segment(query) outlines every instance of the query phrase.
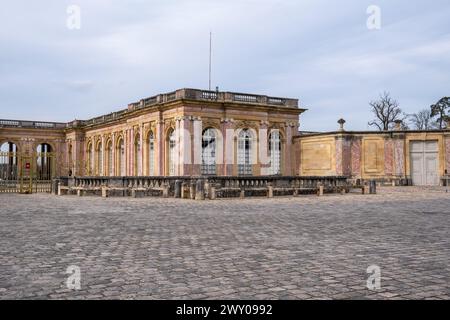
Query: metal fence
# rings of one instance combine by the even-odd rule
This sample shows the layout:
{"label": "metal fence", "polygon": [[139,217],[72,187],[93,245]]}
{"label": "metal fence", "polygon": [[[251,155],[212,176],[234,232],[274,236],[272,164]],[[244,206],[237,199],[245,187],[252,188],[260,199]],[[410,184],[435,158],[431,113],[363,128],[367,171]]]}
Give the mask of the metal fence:
{"label": "metal fence", "polygon": [[0,152],[0,193],[26,193],[51,192],[51,184],[55,174],[55,154],[46,152],[37,152],[32,154],[13,152]]}

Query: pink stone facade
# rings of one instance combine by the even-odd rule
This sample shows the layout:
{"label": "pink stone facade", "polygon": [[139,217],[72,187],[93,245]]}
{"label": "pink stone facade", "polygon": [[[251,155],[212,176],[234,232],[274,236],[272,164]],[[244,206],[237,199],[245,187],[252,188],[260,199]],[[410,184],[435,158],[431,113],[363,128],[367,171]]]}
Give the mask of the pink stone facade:
{"label": "pink stone facade", "polygon": [[[84,121],[77,120],[69,123],[41,123],[0,120],[0,142],[4,141],[15,144],[20,152],[35,150],[39,143],[48,143],[57,155],[58,175],[95,176],[190,176],[208,175],[228,176],[241,174],[238,167],[238,159],[243,159],[248,169],[242,174],[258,176],[263,175],[278,175],[291,176],[296,174],[296,156],[293,140],[298,132],[300,114],[306,110],[298,107],[298,99],[281,98],[250,94],[189,89],[181,89],[174,92],[158,95],[129,104],[127,108],[110,114]],[[214,131],[214,151],[208,150],[208,159],[213,161],[213,170],[205,172],[203,133],[208,129]],[[249,141],[250,147],[244,142],[245,150],[238,149],[239,139],[244,139],[237,134],[243,130],[252,132]],[[274,151],[268,149],[272,133],[277,136]],[[2,129],[5,124],[8,128]],[[23,127],[30,126],[29,130]]]}
{"label": "pink stone facade", "polygon": [[[82,176],[193,176],[208,175],[227,176],[248,175],[258,176],[275,175],[289,176],[296,175],[332,175],[347,176],[353,179],[405,180],[411,177],[410,146],[412,141],[438,141],[438,175],[442,178],[446,170],[450,174],[450,130],[370,132],[347,132],[342,127],[340,131],[327,133],[298,133],[299,117],[305,110],[298,107],[298,100],[239,93],[205,91],[193,89],[182,89],[171,93],[157,95],[129,105],[126,109],[85,121],[76,120],[68,123],[50,123],[26,121],[0,120],[0,145],[5,142],[16,145],[19,153],[32,153],[41,144],[48,144],[55,155],[56,174]],[[208,128],[216,132],[213,173],[204,173],[203,134]],[[275,132],[279,133],[275,155],[271,160],[278,161],[276,173],[273,171],[269,150],[270,135]],[[252,132],[243,145],[249,143],[252,147],[246,147],[250,154],[240,158],[239,132],[244,131]],[[251,158],[250,171],[242,173],[239,161],[246,157]]]}

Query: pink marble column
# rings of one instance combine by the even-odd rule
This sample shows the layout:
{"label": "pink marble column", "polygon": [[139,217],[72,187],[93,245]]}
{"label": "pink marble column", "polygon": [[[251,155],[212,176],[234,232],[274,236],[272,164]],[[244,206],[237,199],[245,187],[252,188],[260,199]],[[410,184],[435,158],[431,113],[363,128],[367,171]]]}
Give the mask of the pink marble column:
{"label": "pink marble column", "polygon": [[343,175],[347,176],[351,176],[351,141],[348,137],[343,140],[342,149],[342,165]]}
{"label": "pink marble column", "polygon": [[224,156],[223,175],[228,176],[233,175],[234,159],[235,157],[234,150],[234,121],[231,119],[223,119],[222,124],[223,144]]}
{"label": "pink marble column", "polygon": [[99,175],[103,176],[107,175],[105,173],[105,163],[106,165],[105,156],[106,155],[105,148],[105,137],[103,134],[101,137],[101,144],[102,150],[99,152],[101,152],[102,160],[102,165],[101,169],[99,166]]}
{"label": "pink marble column", "polygon": [[405,159],[404,155],[405,151],[405,145],[404,140],[396,139],[394,143],[394,173],[396,176],[403,177],[405,176]]}
{"label": "pink marble column", "polygon": [[163,133],[164,127],[164,123],[162,120],[158,120],[156,124],[156,131],[155,135],[156,143],[155,142],[156,148],[155,153],[156,157],[155,162],[155,175],[159,176],[163,176],[165,167],[164,154],[165,138]]}
{"label": "pink marble column", "polygon": [[284,165],[282,165],[282,173],[285,175],[289,175],[287,176],[293,175],[292,166],[292,161],[294,161],[293,153],[294,149],[292,144],[293,132],[296,128],[296,124],[294,123],[288,123],[286,126],[286,134],[285,141],[284,154],[281,155],[281,158],[284,163]]}
{"label": "pink marble column", "polygon": [[[124,161],[124,174],[127,175],[128,175],[129,162],[129,137],[128,130],[124,130],[124,134],[123,132],[124,138],[124,149],[125,159],[123,159]],[[123,174],[121,173],[120,173],[121,175]]]}
{"label": "pink marble column", "polygon": [[180,126],[181,128],[180,122],[182,121],[178,118],[175,122],[175,139],[176,139],[174,156],[175,166],[175,170],[174,175],[176,176],[180,175],[180,169],[182,161],[180,157],[181,141],[181,133]]}
{"label": "pink marble column", "polygon": [[140,140],[140,153],[139,158],[140,156],[140,162],[138,175],[141,176],[143,176],[144,166],[144,131],[143,124],[140,124],[139,128]]}
{"label": "pink marble column", "polygon": [[191,134],[191,141],[192,147],[191,145],[192,158],[191,175],[201,175],[202,153],[202,133],[203,127],[202,120],[199,116],[191,122],[191,126],[190,130]]}
{"label": "pink marble column", "polygon": [[450,136],[447,136],[445,139],[445,146],[446,154],[445,152],[446,166],[447,174],[450,175]]}
{"label": "pink marble column", "polygon": [[[110,164],[112,172],[112,175],[115,176],[116,174],[116,166],[115,168],[116,162],[116,133],[112,133],[112,163]],[[109,171],[108,174],[109,176]]]}
{"label": "pink marble column", "polygon": [[392,139],[386,139],[385,142],[384,148],[385,154],[384,153],[385,162],[384,160],[385,166],[385,175],[389,177],[393,175],[394,170],[394,143]]}
{"label": "pink marble column", "polygon": [[361,140],[358,136],[352,140],[351,147],[351,174],[352,178],[361,178],[361,154],[362,150],[361,145]]}
{"label": "pink marble column", "polygon": [[129,152],[129,164],[130,162],[129,171],[128,175],[132,176],[136,175],[135,168],[135,132],[133,127],[131,130],[130,128],[130,135],[129,140],[130,142],[129,147],[130,145]]}
{"label": "pink marble column", "polygon": [[192,138],[192,130],[191,125],[192,121],[188,117],[184,116],[179,121],[179,164],[178,169],[179,167],[178,175],[182,176],[186,175],[190,175],[192,168],[192,144],[191,146]]}
{"label": "pink marble column", "polygon": [[[268,121],[260,121],[260,129],[257,133],[258,137],[258,159],[260,170],[260,175],[269,175],[271,165],[269,155],[269,142],[268,138],[270,135],[270,131],[268,127]],[[281,164],[281,167],[284,167],[284,164]],[[265,143],[265,149],[263,144],[263,143]],[[283,157],[282,160],[283,162]]]}

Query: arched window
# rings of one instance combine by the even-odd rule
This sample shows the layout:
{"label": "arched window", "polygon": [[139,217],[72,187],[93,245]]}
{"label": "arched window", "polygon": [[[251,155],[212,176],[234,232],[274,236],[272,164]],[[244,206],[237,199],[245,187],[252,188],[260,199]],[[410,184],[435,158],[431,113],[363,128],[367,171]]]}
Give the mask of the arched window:
{"label": "arched window", "polygon": [[51,180],[53,172],[52,171],[53,167],[52,166],[52,161],[53,157],[52,152],[52,148],[48,143],[43,143],[38,145],[36,149],[37,153],[37,159],[36,163],[37,165],[36,172],[38,180]]}
{"label": "arched window", "polygon": [[238,175],[252,175],[252,135],[249,129],[244,129],[239,132],[238,138],[238,152],[237,156],[238,164]]}
{"label": "arched window", "polygon": [[150,131],[148,137],[148,175],[153,176],[155,175],[155,141],[153,131]]}
{"label": "arched window", "polygon": [[142,175],[142,160],[141,145],[140,136],[138,133],[135,138],[134,147],[134,174],[135,176]]}
{"label": "arched window", "polygon": [[202,164],[201,171],[203,175],[216,175],[216,133],[214,128],[208,128],[204,130],[202,137]]}
{"label": "arched window", "polygon": [[94,174],[94,168],[95,168],[94,164],[95,156],[94,152],[94,148],[91,142],[88,144],[87,153],[87,175],[90,176]]}
{"label": "arched window", "polygon": [[97,146],[96,155],[97,153],[97,161],[96,159],[97,164],[97,168],[96,172],[99,176],[103,176],[103,146],[102,142],[99,142]]}
{"label": "arched window", "polygon": [[173,129],[172,128],[169,132],[168,137],[168,164],[168,172],[169,176],[174,176],[176,172],[175,171],[176,157],[175,159],[176,153],[175,155],[176,147],[176,140],[175,133]]}
{"label": "arched window", "polygon": [[107,154],[106,159],[107,163],[106,167],[107,169],[107,173],[109,176],[113,176],[114,175],[113,170],[113,165],[112,167],[113,161],[113,151],[112,142],[110,139],[107,143],[106,150]]}
{"label": "arched window", "polygon": [[18,163],[17,154],[18,150],[16,144],[9,142],[4,142],[0,147],[0,180],[18,180],[17,172],[18,174]]}
{"label": "arched window", "polygon": [[279,130],[275,130],[270,133],[269,140],[269,147],[270,169],[270,174],[275,175],[280,175],[281,173],[281,138]]}
{"label": "arched window", "polygon": [[124,176],[126,175],[125,168],[125,148],[124,141],[121,137],[117,143],[116,154],[116,171],[118,176]]}

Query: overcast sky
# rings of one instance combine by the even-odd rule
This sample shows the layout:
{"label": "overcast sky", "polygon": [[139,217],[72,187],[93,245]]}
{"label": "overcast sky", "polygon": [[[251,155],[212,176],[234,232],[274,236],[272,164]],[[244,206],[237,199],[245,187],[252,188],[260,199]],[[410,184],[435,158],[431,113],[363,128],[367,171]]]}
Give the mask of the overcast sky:
{"label": "overcast sky", "polygon": [[[368,103],[385,90],[390,91],[406,112],[411,113],[427,107],[442,97],[450,95],[450,2],[446,0],[391,0],[383,1],[347,0],[336,1],[306,0],[266,0],[120,1],[107,0],[73,1],[56,0],[28,1],[17,0],[0,2],[0,118],[63,121],[89,118],[124,108],[128,103],[160,93],[186,87],[206,89],[208,85],[208,60],[209,30],[213,32],[213,87],[219,86],[221,91],[236,91],[298,98],[302,106],[309,109],[302,118],[301,130],[336,130],[338,118],[343,117],[347,120],[346,128],[355,130],[366,129],[371,116]],[[381,30],[369,30],[367,26],[367,9],[372,4],[381,8]],[[81,10],[81,29],[72,30],[67,27],[68,5],[78,5]]]}

